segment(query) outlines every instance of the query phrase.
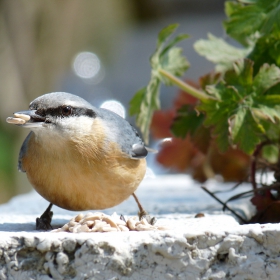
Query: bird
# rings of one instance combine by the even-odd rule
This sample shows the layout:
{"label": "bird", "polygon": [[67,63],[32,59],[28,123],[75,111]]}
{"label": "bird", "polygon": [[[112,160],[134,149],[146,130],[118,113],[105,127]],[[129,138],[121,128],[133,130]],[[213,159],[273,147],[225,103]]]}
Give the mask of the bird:
{"label": "bird", "polygon": [[19,171],[26,173],[28,179],[36,191],[50,203],[48,207],[42,215],[36,219],[36,229],[41,230],[52,229],[51,222],[53,214],[51,210],[53,205],[72,211],[99,210],[110,208],[119,204],[132,195],[136,201],[140,211],[140,217],[147,214],[136,196],[135,192],[145,175],[146,171],[146,157],[149,151],[136,129],[126,120],[110,110],[95,107],[79,96],[64,92],[51,92],[38,97],[31,102],[28,110],[14,113],[14,117],[8,117],[6,121],[31,130],[24,141],[19,152],[18,165]]}

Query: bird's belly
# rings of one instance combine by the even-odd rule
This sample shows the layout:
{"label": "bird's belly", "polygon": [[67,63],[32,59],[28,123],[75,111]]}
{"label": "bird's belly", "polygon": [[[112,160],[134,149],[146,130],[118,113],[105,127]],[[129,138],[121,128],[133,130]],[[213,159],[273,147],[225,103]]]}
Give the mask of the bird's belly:
{"label": "bird's belly", "polygon": [[[28,178],[38,193],[50,202],[60,207],[70,210],[75,210],[104,209],[112,207],[119,204],[130,196],[135,191],[142,180],[144,175],[143,172],[127,171],[121,170],[119,175],[110,171],[110,167],[105,171],[98,174],[94,172],[89,173],[77,167],[75,169],[65,166],[61,166],[57,165],[58,170],[48,173],[48,176],[40,176],[40,171],[35,174],[31,172],[27,172]],[[145,165],[145,161],[139,162],[140,165]]]}
{"label": "bird's belly", "polygon": [[[84,210],[109,208],[119,204],[130,196],[137,188],[145,175],[146,167],[146,159],[134,160],[127,158],[117,158],[102,160],[98,162],[89,162],[85,160],[74,158],[65,160],[65,157],[54,157],[42,152],[40,153],[29,153],[23,159],[23,165],[29,180],[37,192],[50,202],[62,208],[79,211]],[[63,162],[60,158],[64,158]]]}

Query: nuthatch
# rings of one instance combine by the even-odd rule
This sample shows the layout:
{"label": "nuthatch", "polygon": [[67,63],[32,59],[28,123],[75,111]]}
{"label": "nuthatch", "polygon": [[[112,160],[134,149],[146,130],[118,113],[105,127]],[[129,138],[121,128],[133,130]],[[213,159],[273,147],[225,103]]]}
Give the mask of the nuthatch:
{"label": "nuthatch", "polygon": [[13,118],[7,118],[7,122],[31,129],[21,148],[18,163],[18,169],[26,173],[29,180],[38,193],[51,203],[49,207],[36,222],[38,229],[44,229],[51,228],[50,224],[52,216],[51,208],[53,204],[65,209],[77,211],[84,210],[106,209],[119,204],[133,194],[141,212],[145,212],[134,193],[145,175],[146,169],[146,158],[148,151],[136,130],[123,118],[111,111],[93,106],[80,97],[65,92],[56,92],[40,96],[30,103],[29,110],[15,113]]}

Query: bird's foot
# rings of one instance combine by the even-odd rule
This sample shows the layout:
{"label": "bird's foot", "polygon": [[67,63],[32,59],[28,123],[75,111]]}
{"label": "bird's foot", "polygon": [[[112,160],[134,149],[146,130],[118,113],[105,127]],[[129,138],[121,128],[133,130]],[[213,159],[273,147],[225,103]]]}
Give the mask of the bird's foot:
{"label": "bird's foot", "polygon": [[51,225],[52,218],[53,216],[53,211],[52,213],[51,209],[53,205],[51,202],[50,204],[43,214],[38,218],[36,218],[36,230],[42,230],[46,231],[52,229],[53,229]]}
{"label": "bird's foot", "polygon": [[140,211],[138,212],[139,220],[142,220],[144,217],[150,225],[155,225],[156,221],[157,221],[155,217],[151,217],[145,210]]}
{"label": "bird's foot", "polygon": [[156,218],[154,217],[152,217],[145,211],[136,195],[135,194],[134,192],[132,195],[134,198],[138,206],[139,210],[138,214],[140,222],[144,217],[150,225],[154,225],[156,222]]}

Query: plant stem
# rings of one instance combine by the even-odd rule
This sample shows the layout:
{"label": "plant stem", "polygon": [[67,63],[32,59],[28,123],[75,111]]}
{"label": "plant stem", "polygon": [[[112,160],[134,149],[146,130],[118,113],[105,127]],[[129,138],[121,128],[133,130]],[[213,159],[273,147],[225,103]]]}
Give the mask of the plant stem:
{"label": "plant stem", "polygon": [[250,173],[251,177],[251,181],[253,188],[253,190],[255,190],[257,189],[256,176],[256,170],[257,160],[258,156],[261,151],[263,147],[264,146],[270,143],[271,142],[267,140],[267,141],[262,142],[256,146],[256,148],[252,156],[253,156],[252,160]]}
{"label": "plant stem", "polygon": [[194,97],[202,101],[204,100],[215,99],[215,98],[204,93],[204,92],[197,89],[179,79],[170,73],[162,69],[159,69],[158,72],[166,78],[168,78],[171,82],[179,87],[179,88],[188,93]]}
{"label": "plant stem", "polygon": [[216,200],[224,206],[224,208],[228,209],[231,212],[237,217],[245,224],[248,222],[242,217],[238,214],[232,209],[229,207],[214,194],[207,189],[207,188],[202,186],[201,188]]}

